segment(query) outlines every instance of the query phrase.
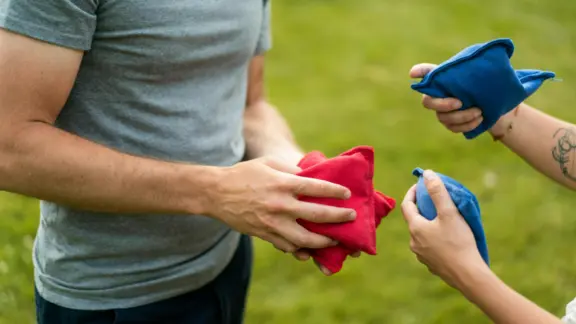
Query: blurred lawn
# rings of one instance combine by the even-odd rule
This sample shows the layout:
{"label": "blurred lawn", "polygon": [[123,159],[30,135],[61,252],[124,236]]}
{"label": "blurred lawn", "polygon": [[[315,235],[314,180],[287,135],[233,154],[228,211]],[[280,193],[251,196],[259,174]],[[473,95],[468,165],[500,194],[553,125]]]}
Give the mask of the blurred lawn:
{"label": "blurred lawn", "polygon": [[[576,246],[576,219],[573,215],[576,204],[573,194],[534,172],[518,158],[485,136],[472,142],[446,131],[434,121],[434,116],[420,107],[419,96],[410,90],[407,72],[413,64],[421,61],[440,62],[468,45],[500,37],[512,37],[518,50],[512,60],[515,67],[553,70],[565,81],[547,84],[528,102],[554,115],[576,122],[576,79],[576,5],[576,1],[506,0],[437,0],[433,1],[417,0],[274,0],[274,49],[269,56],[267,77],[270,96],[286,115],[302,145],[308,150],[319,149],[332,156],[354,145],[374,145],[377,155],[376,182],[377,188],[401,200],[405,191],[415,180],[410,173],[415,166],[431,168],[455,177],[477,193],[482,206],[494,270],[509,284],[555,314],[562,315],[564,305],[576,295],[576,255],[571,247]],[[247,323],[309,324],[340,323],[354,324],[399,323],[489,323],[474,307],[417,263],[407,246],[407,234],[400,214],[398,209],[384,221],[379,233],[379,256],[347,261],[343,272],[326,279],[309,264],[297,262],[261,242],[257,243],[256,269],[249,304]],[[37,201],[3,193],[0,198],[0,324],[33,323],[33,297],[30,253],[38,219]]]}

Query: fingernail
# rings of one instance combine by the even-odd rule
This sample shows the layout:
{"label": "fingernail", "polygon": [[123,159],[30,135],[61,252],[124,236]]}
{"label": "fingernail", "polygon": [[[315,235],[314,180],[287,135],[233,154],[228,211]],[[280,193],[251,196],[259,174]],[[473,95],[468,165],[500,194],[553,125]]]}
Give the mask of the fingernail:
{"label": "fingernail", "polygon": [[349,199],[351,196],[351,191],[348,190],[344,196],[345,199]]}
{"label": "fingernail", "polygon": [[353,212],[350,212],[349,216],[349,220],[355,220],[356,216],[357,215],[355,211],[351,211]]}
{"label": "fingernail", "polygon": [[332,274],[328,269],[323,266],[320,266],[320,268],[324,275],[329,276]]}
{"label": "fingernail", "polygon": [[458,109],[461,108],[462,104],[460,101],[455,101],[452,106],[454,109]]}
{"label": "fingernail", "polygon": [[334,239],[331,243],[331,246],[335,246],[339,244],[339,242],[335,240]]}
{"label": "fingernail", "polygon": [[428,180],[432,180],[436,178],[436,174],[431,170],[425,170],[423,174],[424,178]]}
{"label": "fingernail", "polygon": [[474,113],[474,117],[476,118],[481,116],[482,114],[482,112],[481,111],[477,111]]}

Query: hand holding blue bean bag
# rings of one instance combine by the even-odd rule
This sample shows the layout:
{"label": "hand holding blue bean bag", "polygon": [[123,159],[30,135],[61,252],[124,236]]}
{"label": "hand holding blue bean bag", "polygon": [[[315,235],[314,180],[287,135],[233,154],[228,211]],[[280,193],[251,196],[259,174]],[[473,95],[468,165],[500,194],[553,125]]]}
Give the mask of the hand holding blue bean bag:
{"label": "hand holding blue bean bag", "polygon": [[430,96],[440,98],[458,98],[462,103],[460,110],[477,107],[483,112],[483,121],[478,127],[464,134],[467,139],[473,139],[491,128],[505,114],[509,112],[540,88],[544,80],[556,77],[553,72],[534,70],[514,70],[511,65],[510,60],[514,52],[514,44],[510,39],[504,38],[490,41],[486,43],[473,45],[463,50],[431,71],[418,83],[412,84],[412,89]]}
{"label": "hand holding blue bean bag", "polygon": [[[470,227],[475,238],[477,247],[484,261],[489,265],[489,261],[488,250],[484,230],[482,225],[480,208],[477,200],[474,194],[461,184],[449,177],[439,173],[436,173],[443,182],[454,203],[463,217]],[[422,168],[417,168],[413,171],[413,175],[419,177],[416,189],[416,204],[421,215],[430,220],[436,219],[437,211],[424,183],[423,172]]]}

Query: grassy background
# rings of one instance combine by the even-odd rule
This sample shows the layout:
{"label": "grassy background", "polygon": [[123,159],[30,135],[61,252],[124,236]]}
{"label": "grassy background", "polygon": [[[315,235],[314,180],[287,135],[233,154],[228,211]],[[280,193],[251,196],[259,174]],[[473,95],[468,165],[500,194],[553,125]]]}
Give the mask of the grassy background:
{"label": "grassy background", "polygon": [[[503,0],[403,0],[274,0],[274,50],[270,53],[267,77],[270,96],[286,115],[302,145],[307,149],[320,149],[328,155],[335,155],[355,145],[373,145],[376,151],[376,184],[379,189],[400,199],[415,179],[409,174],[415,166],[434,169],[460,180],[477,194],[482,206],[494,270],[509,284],[544,307],[559,315],[563,314],[564,305],[576,295],[576,255],[571,247],[576,245],[576,202],[571,193],[547,180],[487,136],[471,141],[445,131],[419,103],[420,97],[409,89],[408,69],[415,63],[423,61],[441,62],[468,45],[500,37],[512,37],[518,50],[512,60],[515,67],[553,70],[565,81],[547,84],[528,101],[545,111],[567,120],[576,121],[576,111],[572,106],[576,99],[576,36],[576,1]],[[257,243],[256,268],[246,323],[354,324],[391,323],[489,323],[486,319],[462,297],[427,272],[407,249],[408,236],[400,214],[397,209],[384,222],[378,235],[379,255],[348,261],[343,271],[332,278],[324,278],[310,264],[297,262],[261,242]],[[2,193],[0,202],[0,324],[32,323],[34,317],[30,252],[38,220],[37,201]]]}

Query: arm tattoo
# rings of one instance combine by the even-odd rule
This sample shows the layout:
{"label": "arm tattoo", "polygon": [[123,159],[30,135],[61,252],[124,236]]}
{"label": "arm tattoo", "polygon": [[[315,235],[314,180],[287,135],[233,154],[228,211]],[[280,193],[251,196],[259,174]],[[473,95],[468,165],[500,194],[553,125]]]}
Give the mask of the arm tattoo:
{"label": "arm tattoo", "polygon": [[563,175],[570,180],[576,181],[576,133],[575,129],[567,128],[560,128],[555,132],[553,136],[557,141],[555,146],[552,150],[553,159],[558,162],[560,168]]}

